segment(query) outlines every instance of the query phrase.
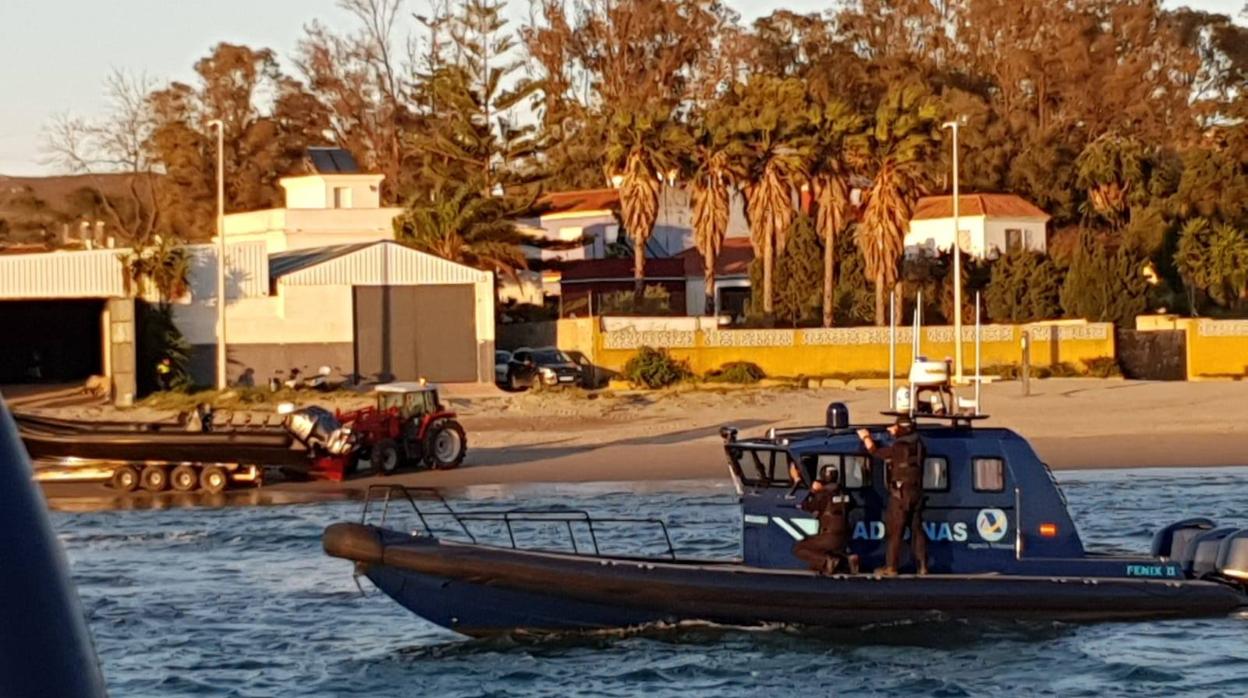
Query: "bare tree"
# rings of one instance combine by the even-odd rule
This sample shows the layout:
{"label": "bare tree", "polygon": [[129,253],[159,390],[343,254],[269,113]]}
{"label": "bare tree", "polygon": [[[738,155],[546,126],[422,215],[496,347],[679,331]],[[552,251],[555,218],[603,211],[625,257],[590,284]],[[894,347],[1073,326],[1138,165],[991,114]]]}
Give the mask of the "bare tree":
{"label": "bare tree", "polygon": [[[52,162],[74,173],[88,175],[91,187],[112,224],[132,245],[145,247],[156,236],[162,223],[160,199],[157,191],[160,175],[148,146],[154,123],[148,97],[155,84],[144,75],[134,76],[118,70],[111,73],[105,82],[109,109],[101,118],[91,120],[66,114],[54,119],[45,129],[44,146]],[[117,194],[119,187],[104,185],[105,176],[123,180],[122,195]]]}
{"label": "bare tree", "polygon": [[415,67],[409,64],[416,51],[410,39],[404,45],[395,39],[396,25],[402,12],[403,0],[339,0],[339,6],[357,20],[357,32],[349,35],[336,34],[317,21],[306,27],[306,35],[299,43],[295,63],[313,94],[329,113],[331,129],[336,142],[354,153],[366,167],[385,174],[390,185],[385,195],[388,200],[398,200],[400,192],[406,128],[410,126],[411,114],[405,95],[403,75]]}

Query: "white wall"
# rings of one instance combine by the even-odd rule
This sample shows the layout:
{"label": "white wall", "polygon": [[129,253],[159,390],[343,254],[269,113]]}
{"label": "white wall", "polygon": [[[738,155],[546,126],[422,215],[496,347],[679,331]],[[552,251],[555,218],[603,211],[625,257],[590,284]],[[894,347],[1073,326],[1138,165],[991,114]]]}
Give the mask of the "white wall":
{"label": "white wall", "polygon": [[[1011,218],[975,216],[959,218],[959,226],[962,231],[962,251],[977,258],[992,257],[1006,252],[1006,229],[1018,229],[1024,231],[1024,248],[1042,252],[1047,252],[1046,220],[1036,218]],[[908,253],[923,248],[931,251],[952,249],[953,218],[912,220],[905,238],[905,245]]]}
{"label": "white wall", "polygon": [[1030,218],[1007,219],[994,217],[987,222],[984,233],[985,237],[984,245],[990,257],[994,254],[1004,254],[1007,249],[1006,229],[1017,229],[1023,231],[1024,239],[1024,248],[1043,253],[1047,251],[1046,221]]}
{"label": "white wall", "polygon": [[393,220],[403,211],[399,207],[365,209],[274,209],[227,215],[225,219],[226,236],[230,242],[263,241],[269,254],[289,250],[334,245],[363,243],[394,239]]}
{"label": "white wall", "polygon": [[[231,344],[267,344],[336,343],[353,341],[353,313],[351,288],[339,286],[282,287],[278,296],[238,299],[227,303],[227,342]],[[174,321],[190,344],[213,344],[216,336],[216,307],[214,299],[206,299],[201,302],[174,306]]]}
{"label": "white wall", "polygon": [[377,209],[380,205],[380,184],[384,176],[376,174],[318,174],[283,178],[279,182],[286,192],[285,200],[287,209],[330,209],[335,208],[334,188],[344,188],[349,192],[345,198],[350,201],[342,208],[363,209]]}
{"label": "white wall", "polygon": [[[934,252],[938,250],[951,250],[953,245],[953,218],[923,219],[910,221],[909,230],[905,237],[905,246],[908,252],[924,249]],[[960,217],[958,222],[961,232],[963,251],[976,256],[983,256],[984,216]]]}

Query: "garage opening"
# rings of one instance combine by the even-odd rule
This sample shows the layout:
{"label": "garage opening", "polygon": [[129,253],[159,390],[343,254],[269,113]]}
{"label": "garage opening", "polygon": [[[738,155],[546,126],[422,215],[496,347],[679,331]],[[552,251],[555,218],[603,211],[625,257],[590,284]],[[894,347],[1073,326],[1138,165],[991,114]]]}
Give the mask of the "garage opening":
{"label": "garage opening", "polygon": [[82,382],[89,376],[104,373],[102,341],[102,315],[105,302],[101,299],[0,301],[0,374],[0,384]]}
{"label": "garage opening", "polygon": [[423,286],[358,286],[353,288],[355,371],[365,379],[381,382],[424,378],[440,382],[471,382],[479,380],[475,312],[475,293],[473,285],[427,285]]}

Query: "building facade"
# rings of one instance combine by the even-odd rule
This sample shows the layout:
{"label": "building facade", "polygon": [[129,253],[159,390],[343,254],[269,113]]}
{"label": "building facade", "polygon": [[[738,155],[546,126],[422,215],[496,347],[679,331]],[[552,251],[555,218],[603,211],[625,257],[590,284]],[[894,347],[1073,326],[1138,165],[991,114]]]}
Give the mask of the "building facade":
{"label": "building facade", "polygon": [[[966,254],[979,259],[992,258],[1017,250],[1029,250],[1043,253],[1047,252],[1047,229],[1050,216],[1023,198],[1013,194],[966,194],[959,197],[959,248]],[[906,253],[911,254],[952,250],[954,235],[954,224],[951,195],[922,197],[916,204],[905,239]]]}

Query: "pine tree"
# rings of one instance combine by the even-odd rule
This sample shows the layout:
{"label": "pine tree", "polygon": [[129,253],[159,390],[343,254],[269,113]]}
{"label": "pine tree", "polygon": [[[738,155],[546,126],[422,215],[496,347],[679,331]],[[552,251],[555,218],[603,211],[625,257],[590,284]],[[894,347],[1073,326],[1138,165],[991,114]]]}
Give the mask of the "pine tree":
{"label": "pine tree", "polygon": [[991,271],[991,279],[985,291],[985,301],[989,318],[994,322],[1021,323],[1053,319],[1060,313],[1061,307],[1059,302],[1062,288],[1062,277],[1056,265],[1044,255],[1031,251],[1021,251],[1005,255],[994,262]]}
{"label": "pine tree", "polygon": [[1070,317],[1081,318],[1095,322],[1114,322],[1120,327],[1134,327],[1135,317],[1147,308],[1148,284],[1142,272],[1147,260],[1124,244],[1113,250],[1090,231],[1084,229],[1060,294],[1062,310]]}

